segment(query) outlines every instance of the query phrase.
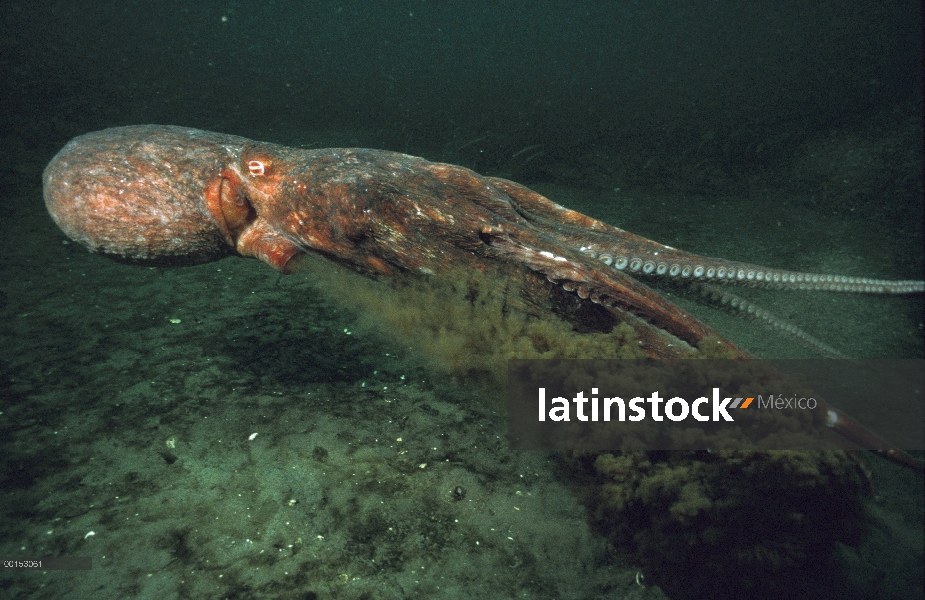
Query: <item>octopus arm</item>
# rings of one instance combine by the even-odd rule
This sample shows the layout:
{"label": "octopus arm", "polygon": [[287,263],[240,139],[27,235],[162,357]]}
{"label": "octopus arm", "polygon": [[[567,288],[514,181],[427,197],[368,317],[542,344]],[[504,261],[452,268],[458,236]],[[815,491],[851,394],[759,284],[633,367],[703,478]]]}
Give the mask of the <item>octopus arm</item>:
{"label": "octopus arm", "polygon": [[488,178],[492,184],[510,196],[518,213],[533,225],[543,230],[560,242],[618,270],[625,270],[637,276],[660,277],[690,281],[706,281],[719,284],[780,289],[879,294],[915,294],[925,292],[925,283],[921,280],[892,280],[842,275],[793,271],[698,255],[671,247],[628,232],[559,205],[537,193],[516,183],[496,178]]}
{"label": "octopus arm", "polygon": [[[546,276],[548,280],[570,291],[576,292],[578,296],[614,310],[620,321],[629,322],[640,335],[643,345],[652,344],[652,348],[644,348],[649,355],[662,358],[685,354],[685,344],[679,344],[674,348],[662,338],[653,338],[650,327],[641,322],[658,323],[659,327],[679,340],[695,347],[707,337],[716,338],[738,358],[746,358],[750,355],[712,329],[689,316],[650,288],[626,275],[615,271],[601,271],[596,264],[585,262],[582,256],[560,247],[556,249],[561,255],[542,249],[539,244],[530,244],[541,240],[530,240],[528,235],[521,231],[516,239],[498,228],[486,227],[482,229],[482,241],[514,261]],[[639,318],[628,318],[632,314]]]}

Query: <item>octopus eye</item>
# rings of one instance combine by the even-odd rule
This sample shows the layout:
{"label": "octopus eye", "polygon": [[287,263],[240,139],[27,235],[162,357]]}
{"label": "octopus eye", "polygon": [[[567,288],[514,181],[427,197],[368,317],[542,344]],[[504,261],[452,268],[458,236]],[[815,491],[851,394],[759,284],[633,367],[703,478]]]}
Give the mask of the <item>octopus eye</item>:
{"label": "octopus eye", "polygon": [[266,170],[265,165],[262,161],[256,160],[250,160],[247,164],[250,175],[255,176],[260,176],[264,175]]}

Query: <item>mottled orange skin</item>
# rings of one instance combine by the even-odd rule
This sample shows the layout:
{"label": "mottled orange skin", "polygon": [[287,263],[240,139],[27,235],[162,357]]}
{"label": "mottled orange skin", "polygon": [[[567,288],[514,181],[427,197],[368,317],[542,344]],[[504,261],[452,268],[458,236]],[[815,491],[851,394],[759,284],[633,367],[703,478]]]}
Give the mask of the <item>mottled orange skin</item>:
{"label": "mottled orange skin", "polygon": [[363,273],[380,276],[415,274],[424,277],[462,268],[482,268],[503,262],[523,277],[527,295],[540,298],[556,288],[536,272],[577,295],[567,294],[572,302],[587,304],[610,314],[609,326],[626,321],[635,328],[645,351],[654,356],[683,356],[708,335],[717,338],[734,356],[747,354],[633,278],[590,259],[559,239],[584,230],[606,234],[620,232],[622,243],[664,247],[566,209],[513,182],[479,175],[469,170],[398,153],[364,149],[302,150],[182,127],[146,125],[108,129],[75,138],[51,161],[44,174],[45,200],[51,216],[68,236],[95,251],[123,261],[163,264],[196,264],[235,254],[256,257],[285,273],[292,270],[298,255],[312,251]]}
{"label": "mottled orange skin", "polygon": [[394,152],[364,149],[298,149],[181,127],[148,125],[107,129],[75,138],[51,161],[44,173],[44,196],[51,215],[68,236],[95,251],[128,261],[179,264],[206,262],[235,253],[260,259],[282,272],[292,271],[301,253],[317,253],[360,272],[377,276],[434,275],[462,269],[498,267],[523,280],[522,287],[541,317],[551,309],[545,295],[561,308],[563,290],[580,309],[557,311],[580,330],[608,328],[618,321],[631,323],[646,353],[654,357],[682,357],[709,336],[732,357],[749,355],[639,281],[639,277],[673,277],[680,283],[694,282],[877,293],[916,293],[925,289],[925,283],[799,273],[694,255],[641,237],[563,207],[518,184],[465,169]]}
{"label": "mottled orange skin", "polygon": [[[708,337],[729,357],[749,358],[748,353],[684,312],[626,272],[592,256],[636,256],[650,264],[688,266],[688,278],[694,266],[726,271],[730,284],[760,271],[769,283],[774,273],[785,282],[780,287],[885,293],[913,293],[922,291],[923,281],[897,282],[827,277],[831,283],[809,284],[807,275],[693,255],[635,235],[563,207],[516,183],[394,152],[364,149],[296,149],[233,136],[174,126],[143,125],[108,129],[74,138],[54,157],[43,174],[45,203],[53,219],[69,237],[94,251],[123,261],[162,264],[197,264],[237,254],[261,259],[283,273],[291,272],[302,253],[317,253],[361,273],[379,277],[431,277],[473,268],[518,279],[519,305],[539,317],[565,318],[581,332],[606,331],[624,321],[633,327],[643,350],[654,358],[682,357]],[[841,413],[832,427],[894,460],[921,469],[923,464],[890,446]]]}

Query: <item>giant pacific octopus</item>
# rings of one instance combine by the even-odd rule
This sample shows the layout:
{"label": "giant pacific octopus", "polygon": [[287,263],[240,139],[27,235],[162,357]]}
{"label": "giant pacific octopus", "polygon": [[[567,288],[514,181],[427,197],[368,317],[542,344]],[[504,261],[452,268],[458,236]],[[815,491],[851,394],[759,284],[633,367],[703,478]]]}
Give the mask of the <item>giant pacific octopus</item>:
{"label": "giant pacific octopus", "polygon": [[922,293],[925,282],[916,280],[895,281],[853,276],[804,273],[696,255],[652,241],[566,208],[515,182],[399,153],[358,148],[300,149],[183,127],[146,125],[106,129],[74,138],[54,158],[44,172],[44,196],[49,213],[66,235],[92,251],[123,261],[168,265],[204,263],[235,254],[258,258],[284,274],[294,271],[301,255],[316,254],[371,277],[396,281],[444,276],[469,268],[517,280],[518,297],[510,299],[525,312],[540,318],[563,319],[584,333],[606,332],[622,322],[631,326],[645,355],[657,358],[685,357],[706,346],[732,357],[747,358],[749,353],[688,314],[644,283],[657,278],[671,278],[794,334],[826,353],[828,347],[720,286],[741,286],[879,294]]}
{"label": "giant pacific octopus", "polygon": [[[747,301],[715,288],[726,284],[784,289],[887,294],[919,293],[925,289],[924,281],[895,281],[849,276],[802,273],[695,255],[632,234],[561,206],[514,182],[398,153],[364,149],[303,150],[187,128],[149,125],[108,129],[74,138],[51,162],[43,175],[47,210],[65,233],[93,251],[128,261],[194,265],[234,254],[259,258],[285,274],[294,270],[299,255],[311,251],[371,276],[429,276],[461,267],[474,268],[503,263],[525,280],[524,293],[533,311],[551,310],[582,327],[609,328],[616,322],[628,322],[635,330],[647,355],[662,358],[685,356],[708,336],[739,357],[746,353],[645,285],[644,280],[663,277],[691,284],[759,318],[778,324],[777,318]],[[555,290],[573,292],[573,302],[563,303]],[[556,297],[543,305],[543,296]],[[802,337],[791,325],[784,328]]]}

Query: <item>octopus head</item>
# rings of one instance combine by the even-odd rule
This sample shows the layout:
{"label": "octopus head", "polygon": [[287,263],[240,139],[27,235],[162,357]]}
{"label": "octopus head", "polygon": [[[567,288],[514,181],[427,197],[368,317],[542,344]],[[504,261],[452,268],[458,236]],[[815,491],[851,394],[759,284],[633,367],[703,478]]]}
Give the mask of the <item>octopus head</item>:
{"label": "octopus head", "polygon": [[269,156],[247,156],[248,139],[185,128],[145,125],[109,129],[80,136],[67,144],[46,167],[43,176],[44,199],[50,215],[68,237],[94,251],[125,262],[167,265],[197,264],[216,260],[235,253],[260,258],[283,272],[291,271],[300,249],[276,233],[258,207],[267,206],[267,184],[271,168]]}

